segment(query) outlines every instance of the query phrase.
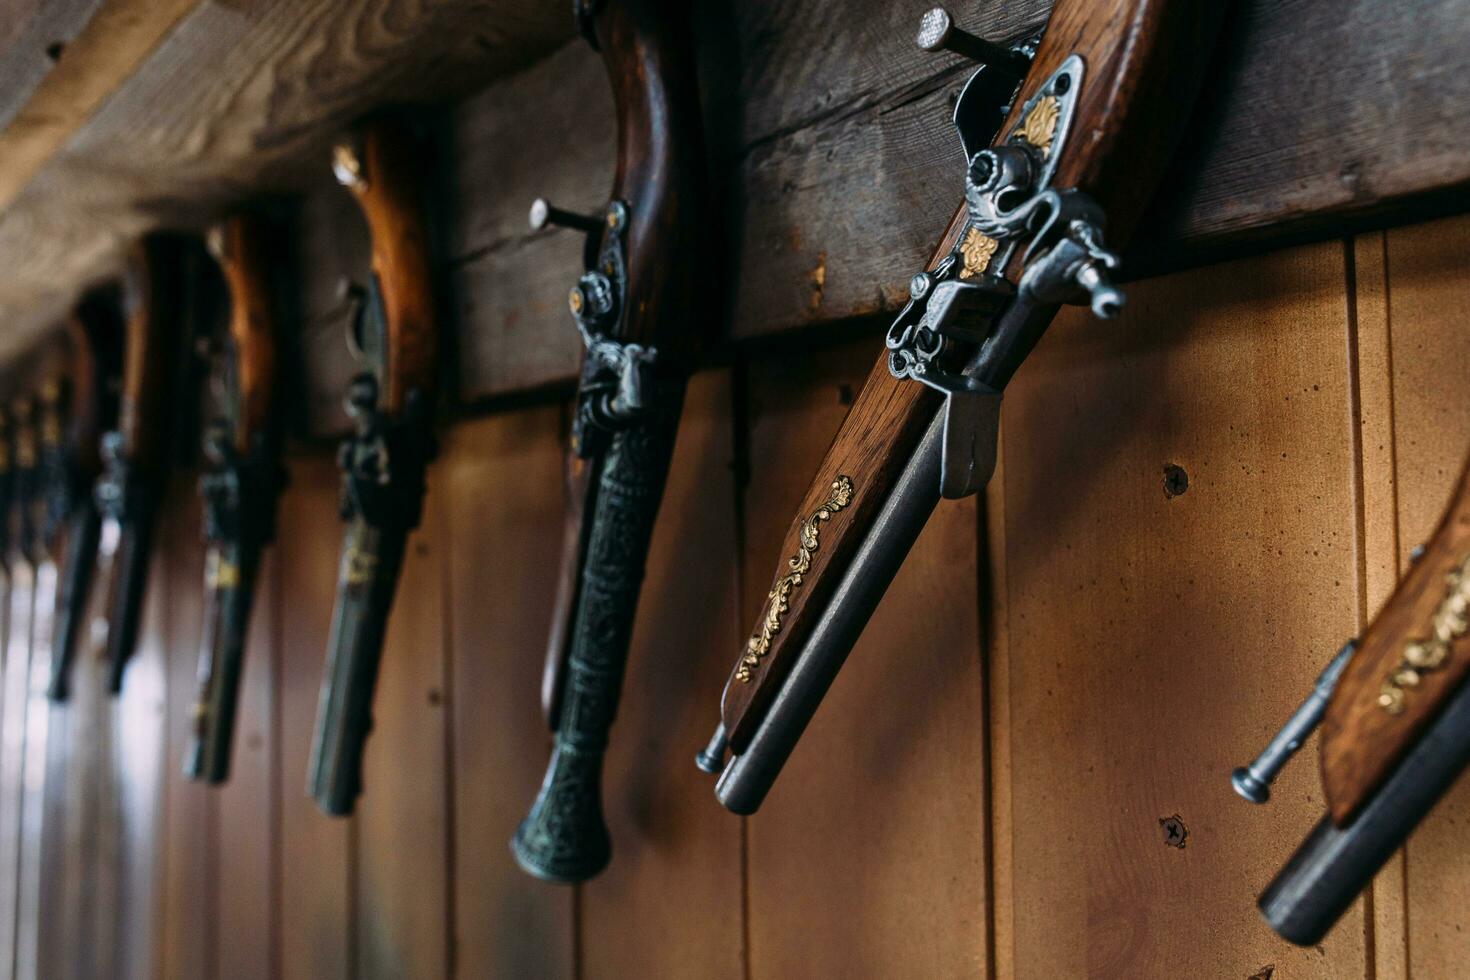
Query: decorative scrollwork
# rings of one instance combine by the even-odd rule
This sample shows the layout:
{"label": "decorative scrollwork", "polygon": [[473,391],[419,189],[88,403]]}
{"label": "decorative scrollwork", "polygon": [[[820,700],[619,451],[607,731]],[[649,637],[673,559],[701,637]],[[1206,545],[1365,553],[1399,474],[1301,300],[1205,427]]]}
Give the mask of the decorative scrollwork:
{"label": "decorative scrollwork", "polygon": [[1049,154],[1057,129],[1060,116],[1060,102],[1055,96],[1048,95],[1039,99],[1027,114],[1022,124],[1013,133],[1040,151],[1044,156]]}
{"label": "decorative scrollwork", "polygon": [[967,280],[986,271],[999,246],[999,241],[982,233],[979,229],[972,226],[967,231],[960,245],[960,253],[963,260],[959,278]]}
{"label": "decorative scrollwork", "polygon": [[1447,663],[1451,653],[1451,644],[1470,632],[1470,553],[1446,574],[1446,594],[1436,609],[1430,623],[1429,636],[1413,639],[1405,645],[1400,661],[1392,668],[1381,686],[1377,704],[1391,716],[1402,713],[1406,705],[1407,692],[1418,686],[1425,674],[1439,670]]}
{"label": "decorative scrollwork", "polygon": [[749,683],[764,656],[768,653],[774,636],[779,632],[783,616],[789,609],[790,596],[802,583],[805,575],[810,570],[813,553],[818,549],[821,525],[851,502],[855,486],[848,476],[840,475],[831,484],[829,495],[822,505],[800,524],[799,531],[799,546],[796,554],[788,560],[789,571],[777,580],[768,594],[768,603],[761,627],[748,641],[746,651],[737,668],[735,676],[741,683]]}

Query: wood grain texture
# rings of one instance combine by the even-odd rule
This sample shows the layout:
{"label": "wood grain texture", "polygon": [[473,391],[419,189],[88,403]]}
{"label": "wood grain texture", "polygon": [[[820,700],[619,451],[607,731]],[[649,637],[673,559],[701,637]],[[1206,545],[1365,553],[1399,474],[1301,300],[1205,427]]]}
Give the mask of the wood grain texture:
{"label": "wood grain texture", "polygon": [[557,541],[563,517],[558,493],[566,417],[554,406],[466,422],[447,433],[436,475],[444,540],[448,542],[446,629],[450,640],[454,832],[454,931],[457,976],[533,976],[564,980],[574,977],[574,894],[568,889],[534,882],[515,865],[508,843],[542,779],[548,737],[536,695],[556,573]]}
{"label": "wood grain texture", "polygon": [[713,803],[709,778],[691,764],[692,753],[707,739],[714,720],[710,694],[721,682],[726,664],[720,653],[739,637],[738,531],[731,517],[736,511],[732,373],[721,371],[697,375],[687,393],[664,500],[650,547],[644,589],[648,598],[634,630],[618,719],[614,726],[603,777],[604,808],[615,856],[604,872],[581,888],[580,944],[584,977],[691,977],[736,980],[742,976],[743,915],[740,820]]}
{"label": "wood grain texture", "polygon": [[1334,821],[1343,826],[1359,811],[1470,671],[1465,652],[1470,649],[1470,636],[1449,642],[1442,668],[1415,672],[1416,683],[1412,687],[1395,685],[1402,698],[1401,713],[1389,713],[1379,701],[1386,686],[1402,667],[1409,644],[1435,639],[1435,618],[1451,593],[1447,581],[1460,582],[1460,571],[1470,559],[1470,466],[1454,481],[1451,501],[1438,525],[1426,540],[1422,557],[1405,572],[1399,585],[1359,638],[1358,649],[1340,677],[1323,721],[1321,751],[1324,788]]}
{"label": "wood grain texture", "polygon": [[[74,133],[0,217],[0,252],[10,273],[0,285],[0,360],[11,360],[53,326],[81,285],[115,267],[126,242],[148,226],[201,223],[252,192],[323,186],[317,176],[328,136],[373,104],[464,94],[550,51],[571,34],[564,8],[515,0],[254,2],[195,5],[130,73],[77,40],[48,79],[60,78],[74,55],[117,89],[93,114],[77,116],[67,99],[35,100],[37,121]],[[735,256],[729,337],[752,338],[894,310],[951,205],[961,163],[946,117],[965,72],[953,56],[927,57],[910,43],[918,9],[871,0],[700,4],[698,30],[715,173],[722,185],[726,229],[710,228],[710,248]],[[1389,223],[1461,204],[1470,175],[1461,139],[1470,105],[1458,49],[1467,0],[1403,5],[1256,0],[1232,6],[1225,40],[1183,152],[1138,244],[1149,267],[1169,266],[1220,250],[1334,232],[1344,223]],[[613,146],[604,80],[581,45],[574,45],[454,106],[451,141],[459,148],[495,141],[500,168],[472,169],[450,187],[458,221],[475,230],[451,255],[452,307],[461,313],[460,391],[467,402],[569,382],[575,373],[577,348],[563,335],[552,346],[533,341],[561,310],[566,287],[550,236],[530,236],[522,224],[528,200],[541,192],[569,204],[598,205]],[[995,39],[1014,39],[1045,17],[1046,0],[956,7],[962,25]],[[324,384],[309,395],[333,414],[341,385]],[[163,7],[132,0],[103,6],[136,16]],[[139,58],[138,42],[118,41],[119,57]],[[315,254],[328,267],[335,243]]]}
{"label": "wood grain texture", "polygon": [[[1470,449],[1470,399],[1466,398],[1470,361],[1465,332],[1470,319],[1470,273],[1463,258],[1470,238],[1470,220],[1457,218],[1387,233],[1383,247],[1388,282],[1387,311],[1392,347],[1392,385],[1400,570],[1408,567],[1408,552],[1428,536],[1449,501],[1457,469]],[[1470,956],[1470,939],[1459,920],[1445,911],[1470,899],[1470,864],[1464,857],[1464,828],[1470,817],[1470,784],[1461,779],[1416,831],[1406,847],[1404,864],[1407,934],[1399,952],[1410,977],[1453,975]]]}
{"label": "wood grain texture", "polygon": [[[1102,330],[1079,310],[1063,314],[1007,394],[1004,450],[1005,648],[1008,712],[1007,819],[1011,893],[997,898],[1011,907],[1014,976],[1252,976],[1270,964],[1278,975],[1348,977],[1365,972],[1364,908],[1359,904],[1322,947],[1299,951],[1274,938],[1255,915],[1254,896],[1323,808],[1310,765],[1288,769],[1277,782],[1270,808],[1250,808],[1232,795],[1227,774],[1258,751],[1353,626],[1359,611],[1343,249],[1333,242],[1135,284],[1123,318]],[[1162,482],[1168,463],[1185,468],[1189,490],[1170,499]],[[1178,815],[1188,833],[1183,849],[1168,845],[1162,821]]]}
{"label": "wood grain texture", "polygon": [[[983,976],[987,957],[986,879],[983,850],[986,809],[983,762],[984,718],[975,573],[976,509],[972,501],[941,506],[788,763],[786,772],[756,816],[748,818],[749,976]],[[746,553],[742,591],[749,612],[758,609],[768,587],[767,556],[805,482],[804,464],[834,433],[870,361],[872,340],[863,338],[814,360],[757,362],[750,367],[750,477],[745,502]]]}
{"label": "wood grain texture", "polygon": [[441,467],[429,470],[424,519],[408,540],[401,579],[414,585],[396,596],[384,640],[380,671],[372,705],[373,729],[363,756],[363,794],[356,813],[354,937],[357,975],[362,978],[436,977],[449,975],[450,880],[449,875],[449,740],[445,704],[446,669],[444,552],[449,546],[438,487]]}
{"label": "wood grain texture", "polygon": [[279,504],[276,546],[281,579],[281,640],[276,695],[279,699],[280,833],[281,870],[279,904],[281,978],[285,980],[344,980],[352,975],[352,903],[354,819],[331,819],[318,810],[305,791],[307,765],[333,603],[340,530],[337,520],[338,472],[333,459],[323,455],[290,460],[289,488]]}
{"label": "wood grain texture", "polygon": [[233,214],[219,227],[219,263],[229,291],[230,310],[227,333],[233,364],[234,392],[238,402],[233,445],[238,453],[248,455],[254,447],[254,442],[276,427],[276,408],[283,393],[280,381],[280,337],[282,325],[273,304],[272,265],[280,251],[273,246],[271,226],[263,215],[245,212]]}

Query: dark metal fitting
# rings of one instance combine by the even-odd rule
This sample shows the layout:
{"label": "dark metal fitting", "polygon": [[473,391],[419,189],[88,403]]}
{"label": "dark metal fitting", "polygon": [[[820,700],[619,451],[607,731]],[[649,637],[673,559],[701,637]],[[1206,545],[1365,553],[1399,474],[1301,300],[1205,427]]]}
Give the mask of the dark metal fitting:
{"label": "dark metal fitting", "polygon": [[587,215],[569,211],[554,206],[544,198],[537,198],[531,206],[529,213],[529,226],[534,231],[539,231],[549,226],[568,227],[590,234],[600,231],[604,225],[604,218],[596,215]]}
{"label": "dark metal fitting", "polygon": [[1235,769],[1232,774],[1232,786],[1241,797],[1254,804],[1263,804],[1270,799],[1270,786],[1322,720],[1339,677],[1355,650],[1355,642],[1348,642],[1318,676],[1310,694],[1291,716],[1259,756],[1248,765]]}
{"label": "dark metal fitting", "polygon": [[956,27],[952,15],[942,7],[935,7],[924,13],[916,39],[919,48],[929,52],[948,50],[1017,79],[1024,78],[1031,62],[1024,54],[986,40]]}

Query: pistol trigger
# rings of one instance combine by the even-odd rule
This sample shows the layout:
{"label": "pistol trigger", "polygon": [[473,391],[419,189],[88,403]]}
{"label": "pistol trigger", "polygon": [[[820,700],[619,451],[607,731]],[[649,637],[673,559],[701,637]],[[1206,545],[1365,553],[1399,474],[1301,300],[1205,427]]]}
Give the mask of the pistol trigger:
{"label": "pistol trigger", "polygon": [[945,392],[941,471],[941,495],[947,499],[958,499],[977,493],[985,487],[994,471],[997,451],[1001,392],[976,384],[968,387],[951,389]]}

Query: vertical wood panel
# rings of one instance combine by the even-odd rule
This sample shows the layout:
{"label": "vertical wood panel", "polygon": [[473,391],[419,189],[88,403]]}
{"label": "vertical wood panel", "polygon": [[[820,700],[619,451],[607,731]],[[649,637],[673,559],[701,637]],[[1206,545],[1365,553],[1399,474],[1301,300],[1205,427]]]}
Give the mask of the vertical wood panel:
{"label": "vertical wood panel", "polygon": [[[1388,320],[1385,239],[1381,232],[1348,241],[1350,303],[1349,314],[1350,353],[1355,365],[1356,396],[1354,413],[1360,466],[1357,482],[1359,521],[1360,577],[1357,628],[1360,634],[1395,587],[1400,559],[1395,464],[1391,337]],[[1375,980],[1403,980],[1407,977],[1406,942],[1405,863],[1402,850],[1391,858],[1373,882],[1370,901]]]}
{"label": "vertical wood panel", "polygon": [[182,763],[197,691],[197,656],[201,632],[201,596],[203,576],[203,546],[200,534],[201,513],[191,476],[180,475],[172,481],[165,519],[157,545],[164,553],[163,575],[149,580],[149,592],[163,595],[167,604],[166,703],[164,794],[167,832],[163,852],[165,887],[164,900],[163,977],[181,980],[213,980],[218,905],[214,888],[217,816],[210,787],[184,778]]}
{"label": "vertical wood panel", "polygon": [[546,761],[550,738],[540,713],[538,693],[561,535],[562,413],[553,407],[537,409],[462,423],[446,435],[438,487],[449,529],[448,579],[452,677],[454,793],[455,976],[465,978],[534,976],[548,980],[573,977],[573,892],[569,889],[533,881],[516,866],[507,844],[535,795]]}
{"label": "vertical wood panel", "polygon": [[25,721],[28,693],[29,646],[34,594],[34,567],[13,552],[8,564],[7,616],[3,684],[0,694],[0,978],[8,979],[15,977],[20,867],[20,831],[23,790]]}
{"label": "vertical wood panel", "polygon": [[[1470,219],[1458,218],[1386,233],[1388,320],[1391,343],[1400,569],[1406,565],[1408,552],[1429,536],[1448,502],[1458,470],[1470,449],[1470,274]],[[1470,939],[1462,911],[1470,900],[1470,860],[1466,859],[1464,828],[1470,821],[1470,783],[1461,778],[1406,845],[1408,927],[1407,957],[1412,975],[1426,978],[1461,975],[1470,959]]]}
{"label": "vertical wood panel", "polygon": [[[69,759],[85,750],[72,744],[73,723],[77,713],[68,704],[49,702],[43,691],[41,703],[49,716],[45,767],[40,874],[37,975],[44,978],[76,976],[67,960],[73,944],[87,940],[79,936],[80,920],[68,922],[72,915],[65,903],[69,889],[67,851],[72,844],[77,820],[67,810],[85,805],[68,777]],[[55,665],[49,656],[54,643],[56,606],[54,596],[48,615],[46,649],[49,676]],[[73,664],[73,675],[80,672]]]}
{"label": "vertical wood panel", "polygon": [[[982,976],[986,969],[988,878],[984,854],[986,811],[983,752],[985,721],[976,601],[976,508],[973,501],[943,504],[936,512],[765,803],[748,824],[750,975],[758,980],[794,976]],[[812,358],[754,363],[750,372],[750,481],[746,497],[747,533],[744,569],[747,629],[783,556],[773,552],[792,518],[792,511],[875,356],[878,341],[872,337]],[[723,653],[727,665],[739,649],[738,642]]]}
{"label": "vertical wood panel", "polygon": [[[51,643],[57,572],[56,564],[48,558],[36,567],[32,633],[29,654],[23,771],[23,790],[20,837],[19,889],[16,928],[16,976],[25,980],[46,976],[40,972],[40,946],[42,923],[42,895],[45,878],[46,819],[48,814],[47,778],[51,760],[51,706],[46,693],[50,683]],[[59,801],[52,799],[49,806],[54,810],[59,808]]]}
{"label": "vertical wood panel", "polygon": [[446,742],[444,699],[445,667],[443,613],[443,499],[439,491],[442,463],[431,467],[422,523],[409,539],[399,588],[389,619],[373,706],[373,731],[366,745],[363,772],[363,794],[358,801],[356,942],[360,978],[440,977],[448,974],[448,836]]}
{"label": "vertical wood panel", "polygon": [[343,980],[351,975],[350,856],[351,820],[331,819],[320,812],[305,791],[306,770],[329,629],[341,531],[337,518],[338,488],[335,462],[325,454],[291,460],[289,488],[279,503],[277,549],[281,580],[281,656],[277,695],[280,701],[281,887],[279,913],[282,973],[283,980]]}
{"label": "vertical wood panel", "polygon": [[[1007,393],[1005,450],[1006,646],[1010,733],[1009,795],[1016,976],[1252,976],[1270,965],[1278,975],[1345,978],[1366,972],[1362,903],[1321,947],[1300,951],[1275,938],[1256,916],[1254,897],[1323,810],[1317,775],[1310,763],[1286,771],[1267,809],[1252,808],[1233,796],[1227,774],[1258,751],[1356,624],[1358,581],[1342,246],[1329,243],[1131,285],[1128,311],[1117,323],[1097,324],[1082,311],[1064,312]],[[1162,486],[1167,464],[1181,465],[1189,475],[1188,492],[1170,499]],[[1183,848],[1169,845],[1164,820],[1178,815],[1188,832]]]}
{"label": "vertical wood panel", "polygon": [[109,976],[117,957],[110,942],[113,931],[103,927],[115,912],[116,852],[104,844],[114,836],[116,822],[103,819],[105,764],[109,757],[109,704],[101,661],[101,632],[89,628],[102,614],[109,570],[99,561],[78,641],[70,698],[60,709],[66,721],[68,750],[64,762],[64,784],[62,882],[56,905],[47,908],[57,921],[51,939],[53,975],[84,980]]}
{"label": "vertical wood panel", "polygon": [[[109,702],[112,723],[109,810],[103,819],[116,821],[115,852],[119,872],[114,919],[109,924],[118,953],[116,975],[137,980],[156,977],[164,968],[165,906],[165,846],[171,827],[164,800],[168,734],[167,707],[169,625],[168,558],[166,546],[152,555],[147,593],[136,651],[126,673],[123,691]],[[166,542],[170,521],[164,520],[161,536]]]}
{"label": "vertical wood panel", "polygon": [[617,720],[612,731],[603,784],[604,809],[613,843],[613,861],[606,871],[583,887],[581,924],[582,974],[587,977],[741,978],[742,974],[741,821],[715,802],[710,778],[695,768],[692,755],[705,743],[718,719],[716,697],[729,667],[727,651],[738,648],[742,626],[737,621],[738,565],[731,373],[722,371],[695,376],[688,391],[666,490],[652,542]]}
{"label": "vertical wood panel", "polygon": [[278,867],[275,837],[278,831],[274,716],[275,656],[278,633],[278,549],[270,548],[263,556],[254,598],[242,676],[229,782],[213,790],[218,816],[216,865],[218,898],[217,961],[220,980],[250,980],[272,976],[277,944],[273,914]]}

